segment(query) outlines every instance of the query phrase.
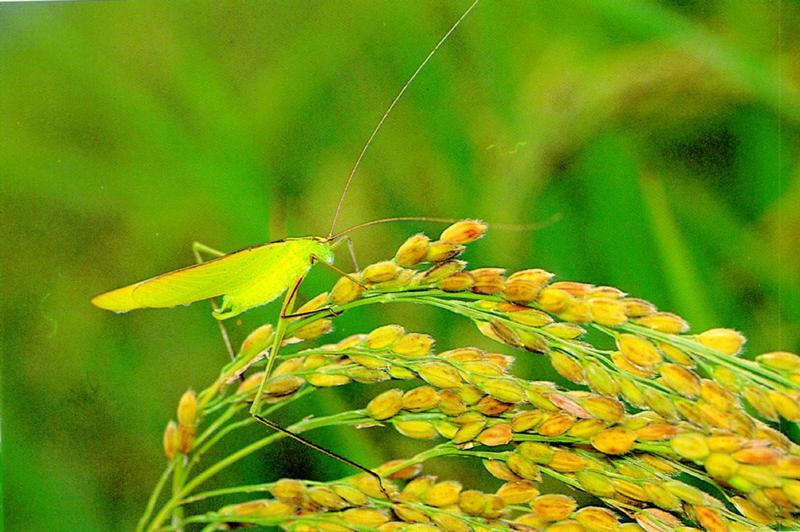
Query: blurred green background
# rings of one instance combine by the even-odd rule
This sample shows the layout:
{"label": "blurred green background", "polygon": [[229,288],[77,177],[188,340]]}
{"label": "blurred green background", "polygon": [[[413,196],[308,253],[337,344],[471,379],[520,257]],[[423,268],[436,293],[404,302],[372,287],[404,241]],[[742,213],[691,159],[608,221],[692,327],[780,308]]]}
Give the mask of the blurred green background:
{"label": "blurred green background", "polygon": [[[281,237],[326,233],[345,177],[378,117],[436,41],[468,5],[464,1],[363,2],[103,2],[0,5],[0,179],[2,183],[2,411],[5,525],[13,530],[130,529],[164,464],[160,436],[183,390],[207,386],[227,357],[207,305],[117,316],[90,306],[91,295],[190,263],[193,239],[227,251]],[[713,326],[734,326],[749,335],[749,353],[800,348],[800,40],[800,5],[797,1],[486,0],[426,67],[376,139],[347,198],[339,228],[388,215],[479,217],[490,222],[548,222],[534,232],[493,231],[467,253],[472,265],[549,268],[561,278],[613,285],[687,317],[697,332]],[[399,307],[369,308],[339,319],[332,339],[393,321],[436,336],[441,350],[471,341],[490,347],[468,324],[439,312]],[[286,442],[219,477],[216,485],[270,480],[285,474],[324,479],[353,472]],[[312,434],[312,438],[371,466],[419,448],[378,429],[354,433],[353,429]],[[389,257],[406,236],[422,229],[435,236],[441,226],[394,223],[354,234],[361,264]],[[282,420],[364,404],[362,391],[328,391],[283,413]],[[231,328],[237,342],[253,327],[275,318],[275,306],[252,310]],[[317,271],[303,291],[311,296],[334,282],[333,273]],[[541,361],[527,359],[518,364],[520,374],[552,376]]]}

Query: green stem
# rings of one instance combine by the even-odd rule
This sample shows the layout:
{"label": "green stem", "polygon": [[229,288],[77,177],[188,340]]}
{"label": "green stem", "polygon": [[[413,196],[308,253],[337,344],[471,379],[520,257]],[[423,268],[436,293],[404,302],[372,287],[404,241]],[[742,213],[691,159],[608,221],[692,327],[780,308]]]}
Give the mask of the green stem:
{"label": "green stem", "polygon": [[136,532],[141,532],[154,509],[157,501],[165,485],[167,480],[175,465],[176,459],[172,459],[167,465],[155,486],[148,500],[145,510],[137,524]]}

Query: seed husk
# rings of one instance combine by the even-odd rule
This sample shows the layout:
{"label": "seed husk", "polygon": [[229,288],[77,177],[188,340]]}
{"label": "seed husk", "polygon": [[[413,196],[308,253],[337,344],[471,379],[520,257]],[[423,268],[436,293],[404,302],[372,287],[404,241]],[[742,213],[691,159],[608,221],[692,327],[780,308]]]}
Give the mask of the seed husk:
{"label": "seed husk", "polygon": [[593,396],[585,399],[581,402],[581,406],[587,410],[591,415],[601,420],[613,423],[621,421],[625,415],[625,410],[623,405],[617,400],[609,397]]}
{"label": "seed husk", "polygon": [[405,330],[402,326],[396,325],[387,325],[375,329],[368,334],[366,341],[366,345],[372,349],[384,349],[390,346],[405,335]]}
{"label": "seed husk", "polygon": [[439,403],[440,397],[434,388],[430,386],[421,386],[406,392],[402,398],[402,407],[407,410],[414,412],[419,412],[435,408]]}
{"label": "seed husk", "polygon": [[566,322],[585,323],[592,321],[592,316],[591,309],[587,301],[578,299],[573,299],[568,301],[563,310],[558,313],[558,316]]}
{"label": "seed husk", "polygon": [[786,372],[797,372],[800,368],[800,356],[791,352],[781,351],[761,354],[756,357],[756,361],[771,368]]}
{"label": "seed husk", "polygon": [[448,364],[440,362],[426,362],[419,366],[418,371],[419,376],[426,382],[438,388],[458,388],[461,384],[461,377],[458,371],[452,366]]}
{"label": "seed husk", "polygon": [[692,398],[697,397],[700,393],[700,380],[694,372],[678,364],[666,363],[659,366],[659,372],[665,384],[675,391],[686,397]]}
{"label": "seed husk", "polygon": [[747,401],[759,414],[767,419],[774,421],[778,421],[778,413],[774,406],[767,396],[762,390],[755,386],[748,386],[743,390],[742,394]]}
{"label": "seed husk", "polygon": [[626,359],[637,366],[644,368],[652,368],[661,362],[661,357],[656,346],[649,341],[636,335],[624,333],[619,335],[617,339],[617,345],[620,351]]}
{"label": "seed husk", "polygon": [[477,516],[482,514],[488,501],[487,496],[481,492],[476,490],[465,490],[460,493],[458,504],[461,510],[465,513],[469,515]]}
{"label": "seed husk", "polygon": [[617,515],[613,512],[605,508],[592,506],[579,509],[574,516],[575,520],[583,526],[588,532],[616,532],[619,528],[619,523]]}
{"label": "seed husk", "polygon": [[305,384],[305,380],[295,375],[287,374],[283,374],[273,378],[268,381],[265,387],[266,391],[269,395],[279,397],[289,395],[300,389]]}
{"label": "seed husk", "polygon": [[585,419],[576,422],[567,434],[570,436],[584,440],[586,440],[590,438],[607,427],[607,423],[598,419]]}
{"label": "seed husk", "polygon": [[457,260],[448,260],[435,265],[423,273],[420,280],[421,284],[435,283],[455,273],[463,271],[467,264],[465,261]]}
{"label": "seed husk", "polygon": [[474,280],[472,276],[469,272],[457,272],[441,279],[438,283],[440,289],[447,292],[458,292],[470,290],[474,287]]}
{"label": "seed husk", "polygon": [[304,484],[298,480],[285,478],[276,481],[271,490],[272,495],[284,501],[292,502],[298,504],[307,496],[307,490]]}
{"label": "seed husk", "polygon": [[191,427],[195,425],[197,418],[197,394],[192,390],[190,389],[183,393],[179,401],[177,409],[177,414],[178,424]]}
{"label": "seed husk", "polygon": [[435,341],[430,335],[418,333],[407,333],[396,341],[393,346],[393,351],[401,356],[412,357],[422,357],[430,355]]}
{"label": "seed husk", "polygon": [[682,507],[681,501],[679,498],[659,484],[647,482],[642,486],[650,501],[661,508],[670,511],[680,511]]}
{"label": "seed husk", "polygon": [[695,461],[703,461],[710,453],[706,438],[705,436],[699,433],[691,432],[686,432],[677,435],[671,442],[671,446],[674,451],[682,457],[688,460]]}
{"label": "seed husk", "polygon": [[312,502],[325,508],[334,509],[341,509],[347,507],[348,503],[330,488],[323,486],[317,486],[308,490],[308,496]]}
{"label": "seed husk", "polygon": [[164,430],[162,442],[164,453],[168,460],[173,460],[178,451],[179,441],[178,424],[174,421],[170,420]]}
{"label": "seed husk", "polygon": [[604,368],[599,364],[595,362],[590,362],[584,369],[586,378],[591,389],[597,393],[604,395],[616,397],[620,391],[620,387],[616,379]]}
{"label": "seed husk", "polygon": [[664,312],[655,312],[655,313],[633,320],[638,324],[657,331],[669,334],[680,334],[689,331],[689,324],[681,317],[672,313]]}
{"label": "seed husk", "polygon": [[458,394],[451,390],[441,390],[439,393],[440,400],[438,406],[439,410],[446,415],[455,417],[464,413],[467,408],[465,404]]}
{"label": "seed husk", "polygon": [[538,466],[531,460],[518,453],[511,453],[506,459],[506,463],[510,470],[520,478],[529,480],[538,481],[541,479],[541,474]]}
{"label": "seed husk", "polygon": [[574,358],[560,351],[552,351],[549,356],[551,364],[553,367],[560,375],[568,380],[577,384],[584,384],[586,381],[583,368]]}
{"label": "seed husk", "polygon": [[546,311],[552,313],[558,313],[564,310],[568,304],[573,298],[569,292],[555,287],[552,285],[541,290],[538,295],[536,301],[541,308]]}
{"label": "seed husk", "polygon": [[609,478],[598,471],[587,469],[576,473],[576,478],[583,488],[589,493],[598,497],[612,497],[616,494],[616,489]]}
{"label": "seed husk", "polygon": [[780,416],[788,420],[797,422],[800,421],[800,399],[796,396],[793,398],[787,394],[773,390],[767,390],[767,397]]}
{"label": "seed husk", "polygon": [[391,389],[380,394],[371,400],[367,406],[367,412],[373,419],[380,420],[388,419],[396,415],[402,409],[403,393],[401,389]]}
{"label": "seed husk", "polygon": [[250,333],[241,344],[240,351],[240,356],[244,358],[254,355],[270,347],[272,339],[273,329],[272,324],[266,324],[257,328]]}
{"label": "seed husk", "polygon": [[470,272],[474,282],[472,289],[475,293],[488,295],[495,294],[502,292],[505,286],[505,281],[504,276],[505,270],[501,268],[479,268]]}
{"label": "seed husk", "polygon": [[481,433],[486,424],[486,420],[482,419],[465,423],[461,425],[456,434],[451,440],[453,443],[458,444],[465,443],[471,441]]}
{"label": "seed husk", "polygon": [[539,434],[543,436],[552,437],[559,436],[567,432],[574,424],[576,420],[575,417],[569,414],[561,412],[548,416],[542,423],[537,426],[536,431]]}
{"label": "seed husk", "polygon": [[368,496],[356,488],[345,484],[335,484],[330,487],[336,494],[353,506],[363,506],[368,504],[369,500]]}
{"label": "seed husk", "polygon": [[395,515],[407,523],[426,523],[430,521],[429,517],[422,511],[405,504],[393,504],[391,508]]}
{"label": "seed husk", "polygon": [[496,494],[504,500],[505,504],[521,504],[529,502],[534,498],[539,495],[539,491],[531,480],[519,480],[517,481],[510,481],[505,483],[497,490]]}
{"label": "seed husk", "polygon": [[421,500],[427,504],[432,506],[441,507],[449,506],[458,503],[463,487],[458,481],[443,481],[437,483],[432,486],[421,496]]}
{"label": "seed husk", "polygon": [[633,447],[637,436],[635,432],[621,428],[613,427],[597,433],[591,439],[591,443],[593,447],[604,454],[619,455],[629,452]]}
{"label": "seed husk", "polygon": [[625,298],[623,301],[625,308],[626,315],[630,318],[640,318],[654,313],[658,310],[653,304],[645,300],[636,298]]}
{"label": "seed husk", "polygon": [[733,458],[740,463],[754,465],[772,465],[780,458],[782,453],[771,447],[749,447],[739,450],[733,454]]}
{"label": "seed husk", "polygon": [[577,502],[571,497],[561,494],[545,494],[537,497],[532,501],[530,505],[535,512],[542,518],[548,521],[559,521],[565,519],[571,515],[577,507]]}
{"label": "seed husk", "polygon": [[407,437],[414,439],[431,439],[436,437],[438,433],[434,424],[428,421],[422,420],[395,420],[393,423],[397,431]]}
{"label": "seed husk", "polygon": [[498,423],[482,431],[476,439],[480,443],[487,446],[493,446],[504,445],[510,442],[513,438],[513,432],[510,424],[504,423]]}
{"label": "seed husk", "polygon": [[627,316],[625,310],[625,304],[621,301],[617,299],[612,299],[593,297],[588,300],[591,319],[592,321],[601,325],[612,327],[624,324],[627,320]]}
{"label": "seed husk", "polygon": [[368,527],[376,527],[390,520],[387,513],[381,510],[368,508],[352,508],[344,511],[341,514],[344,521],[349,524],[354,525]]}
{"label": "seed husk", "polygon": [[457,222],[446,228],[440,235],[440,239],[444,241],[454,242],[460,244],[465,244],[470,243],[483,237],[489,227],[480,220],[469,219]]}
{"label": "seed husk", "polygon": [[485,396],[476,404],[476,408],[481,414],[492,417],[497,417],[514,408],[515,405],[511,403],[506,403],[498,400],[490,396]]}
{"label": "seed husk", "polygon": [[333,387],[348,384],[352,380],[346,375],[340,374],[320,373],[316,373],[307,376],[307,381],[312,385],[316,387]]}
{"label": "seed husk", "polygon": [[696,340],[703,345],[728,355],[735,356],[740,352],[747,339],[739,332],[732,329],[720,328],[715,328],[706,331],[696,336]]}
{"label": "seed husk", "polygon": [[486,470],[494,477],[509,482],[518,481],[523,480],[518,476],[512,472],[505,462],[501,460],[494,460],[484,459],[482,462]]}
{"label": "seed husk", "polygon": [[403,267],[412,267],[423,261],[427,255],[430,242],[430,238],[423,234],[419,233],[408,238],[398,249],[395,256],[395,262]]}
{"label": "seed husk", "polygon": [[330,300],[333,305],[343,305],[359,299],[364,289],[350,277],[341,276],[337,281],[331,291],[330,296]]}
{"label": "seed husk", "polygon": [[470,532],[470,528],[464,521],[449,513],[435,513],[432,517],[433,521],[441,528],[448,532]]}
{"label": "seed husk", "polygon": [[512,428],[514,432],[526,432],[538,425],[544,417],[546,415],[540,410],[527,410],[515,414],[511,422]]}
{"label": "seed husk", "polygon": [[739,463],[729,454],[715,452],[710,454],[706,459],[704,463],[704,467],[711,477],[719,481],[726,481],[736,473],[739,467]]}
{"label": "seed husk", "polygon": [[295,330],[292,334],[295,338],[306,340],[312,340],[331,332],[333,328],[333,322],[329,319],[319,319],[301,327]]}
{"label": "seed husk", "polygon": [[705,493],[699,489],[679,481],[672,480],[662,483],[663,487],[687,503],[695,505],[707,503],[707,497]]}
{"label": "seed husk", "polygon": [[707,506],[697,505],[693,509],[699,524],[703,526],[708,532],[725,532],[728,530],[727,521],[720,515],[718,511],[713,508]]}
{"label": "seed husk", "polygon": [[565,473],[570,472],[577,472],[583,470],[588,464],[587,460],[580,456],[572,452],[558,449],[554,452],[553,457],[549,464],[549,467],[559,472]]}

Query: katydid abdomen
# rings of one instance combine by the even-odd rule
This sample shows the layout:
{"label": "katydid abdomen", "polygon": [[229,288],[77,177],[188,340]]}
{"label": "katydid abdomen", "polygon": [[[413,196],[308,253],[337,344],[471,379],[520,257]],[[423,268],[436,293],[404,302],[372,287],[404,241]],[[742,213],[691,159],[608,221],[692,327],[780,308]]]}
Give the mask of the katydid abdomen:
{"label": "katydid abdomen", "polygon": [[92,301],[98,307],[120,313],[140,308],[164,308],[187,304],[219,296],[223,297],[222,305],[214,314],[219,319],[227,319],[254,307],[266,304],[274,300],[289,288],[311,268],[314,258],[331,264],[334,257],[330,240],[317,237],[287,239],[249,248],[201,263],[167,273],[96,296]]}

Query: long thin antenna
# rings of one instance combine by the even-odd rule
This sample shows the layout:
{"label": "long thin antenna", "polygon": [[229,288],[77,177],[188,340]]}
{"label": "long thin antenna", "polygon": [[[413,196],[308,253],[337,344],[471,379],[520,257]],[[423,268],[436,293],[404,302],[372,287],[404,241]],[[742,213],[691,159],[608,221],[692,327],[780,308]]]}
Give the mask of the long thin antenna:
{"label": "long thin antenna", "polygon": [[[406,221],[431,222],[434,223],[453,223],[463,220],[458,218],[453,218],[404,216],[402,217],[393,217],[374,220],[358,224],[343,230],[338,233],[327,238],[328,241],[335,240],[356,230],[372,226],[391,222]],[[559,221],[563,215],[556,213],[545,221],[525,224],[489,223],[489,226],[494,229],[513,231],[531,231],[545,228]]]}
{"label": "long thin antenna", "polygon": [[350,173],[340,196],[328,236],[329,240],[332,236],[346,195],[350,187],[356,172],[373,141],[394,108],[405,92],[429,61],[443,44],[461,23],[477,5],[480,0],[475,0],[437,43],[403,86],[386,110],[369,137],[358,157]]}
{"label": "long thin antenna", "polygon": [[460,220],[456,218],[421,217],[417,217],[405,216],[403,217],[392,217],[369,221],[350,227],[334,235],[329,236],[327,240],[336,240],[345,235],[359,229],[375,225],[392,222],[405,221],[430,222],[437,223],[454,223]]}

